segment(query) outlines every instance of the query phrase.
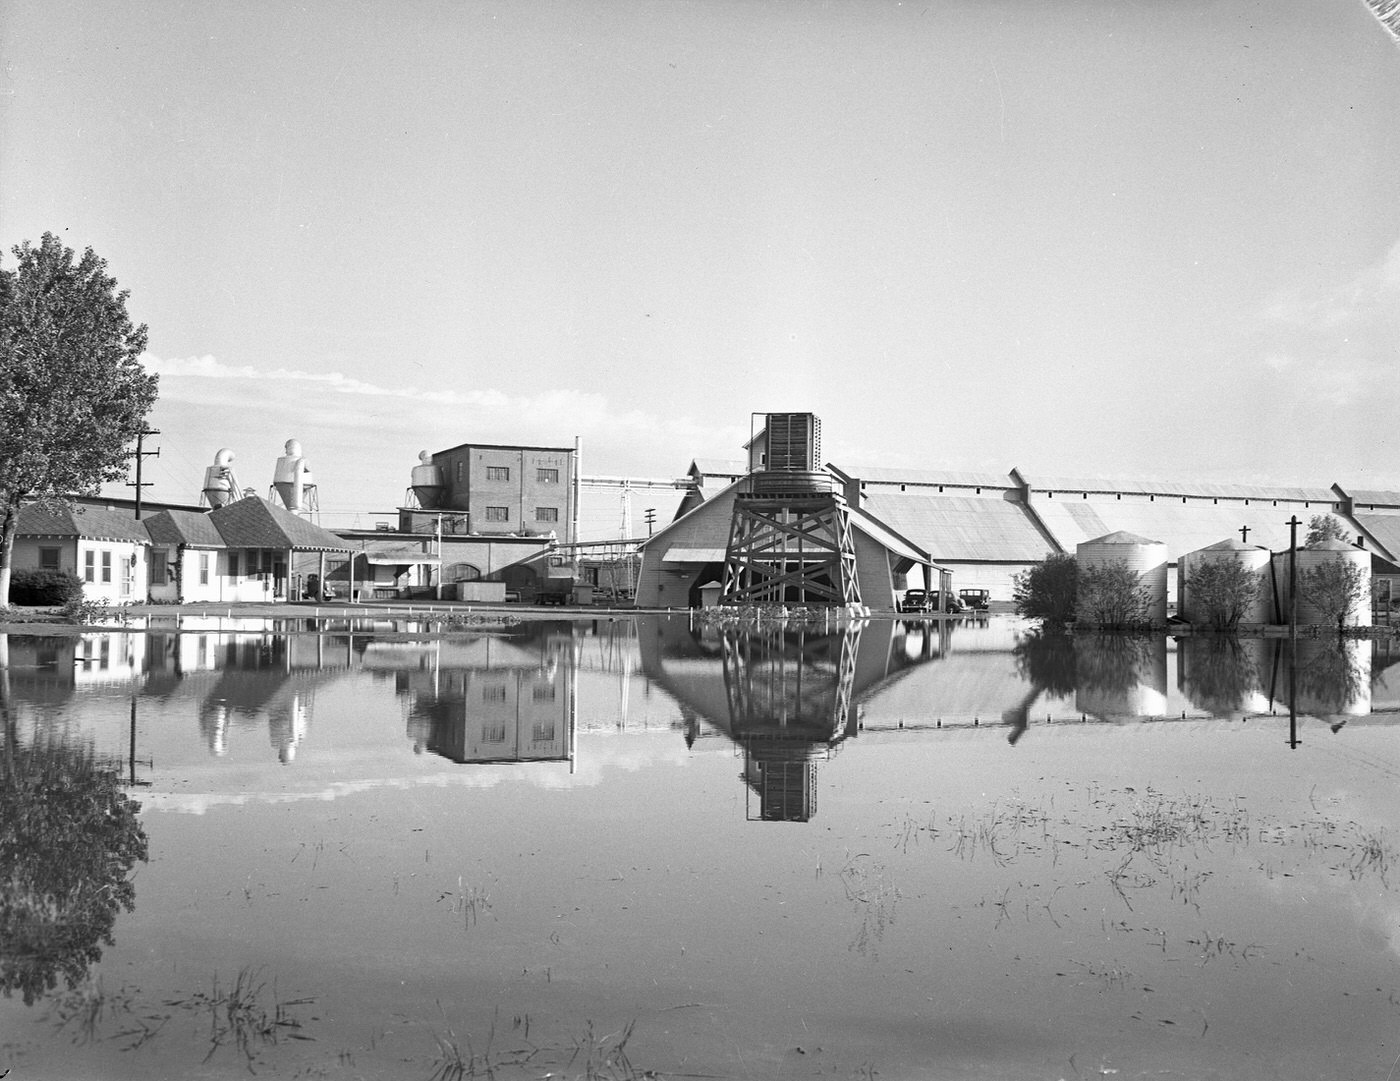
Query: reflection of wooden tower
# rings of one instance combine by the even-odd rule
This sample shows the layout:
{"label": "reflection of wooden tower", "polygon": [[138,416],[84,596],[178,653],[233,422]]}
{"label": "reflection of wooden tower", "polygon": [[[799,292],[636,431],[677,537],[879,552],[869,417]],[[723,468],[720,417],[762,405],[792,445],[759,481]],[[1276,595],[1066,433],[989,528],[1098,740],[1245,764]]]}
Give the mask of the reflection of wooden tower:
{"label": "reflection of wooden tower", "polygon": [[750,807],[749,819],[771,821],[808,821],[816,812],[816,763],[855,731],[853,693],[860,628],[853,625],[837,636],[777,627],[724,635],[724,671],[733,737],[743,750],[746,764],[743,776],[751,793],[759,796],[756,816]]}
{"label": "reflection of wooden tower", "polygon": [[765,429],[765,456],[758,470],[750,473],[735,501],[727,552],[721,603],[734,605],[787,603],[842,605],[861,603],[847,503],[834,489],[832,478],[820,468],[820,422],[812,413],[768,414]]}

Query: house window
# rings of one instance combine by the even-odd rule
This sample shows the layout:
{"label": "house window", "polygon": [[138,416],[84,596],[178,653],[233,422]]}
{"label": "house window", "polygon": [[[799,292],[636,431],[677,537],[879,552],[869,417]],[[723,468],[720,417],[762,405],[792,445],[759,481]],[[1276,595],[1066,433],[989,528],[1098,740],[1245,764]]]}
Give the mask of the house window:
{"label": "house window", "polygon": [[89,550],[84,553],[84,580],[89,583],[94,583],[96,580],[96,573],[95,569],[96,561],[96,552]]}
{"label": "house window", "polygon": [[502,506],[486,506],[486,521],[491,522],[509,522],[509,508]]}
{"label": "house window", "polygon": [[558,522],[558,507],[537,507],[535,511],[535,517],[537,521],[546,522]]}
{"label": "house window", "polygon": [[487,481],[510,481],[510,468],[505,466],[487,466],[485,471]]}
{"label": "house window", "polygon": [[557,484],[559,481],[559,470],[556,468],[537,468],[537,482],[547,484]]}
{"label": "house window", "polygon": [[150,557],[150,580],[153,585],[163,585],[167,583],[168,576],[167,569],[167,552],[163,549],[152,549]]}
{"label": "house window", "polygon": [[55,547],[40,547],[39,552],[39,569],[57,571],[60,567],[60,549]]}
{"label": "house window", "polygon": [[240,577],[240,553],[234,552],[228,552],[228,574],[230,578],[235,580]]}
{"label": "house window", "polygon": [[199,560],[199,585],[207,585],[210,583],[210,556],[206,553],[201,553]]}
{"label": "house window", "polygon": [[101,582],[106,583],[112,583],[112,555],[111,551],[103,551],[101,554]]}

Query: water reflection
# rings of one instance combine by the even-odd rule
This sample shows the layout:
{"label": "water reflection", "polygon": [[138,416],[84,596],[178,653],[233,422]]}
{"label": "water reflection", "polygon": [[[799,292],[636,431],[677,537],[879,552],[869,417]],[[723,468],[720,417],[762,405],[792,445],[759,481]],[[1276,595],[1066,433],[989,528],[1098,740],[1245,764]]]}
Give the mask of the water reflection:
{"label": "water reflection", "polygon": [[[131,761],[137,762],[135,713],[156,703],[164,713],[185,711],[204,753],[215,758],[246,756],[264,747],[289,768],[315,739],[318,699],[340,680],[366,679],[392,687],[405,748],[460,765],[565,763],[576,769],[579,732],[626,727],[628,715],[654,688],[664,696],[666,732],[678,731],[688,748],[708,739],[728,741],[739,755],[753,819],[808,822],[817,812],[817,767],[855,737],[996,725],[1013,745],[1046,724],[1095,721],[1112,724],[1211,718],[1231,721],[1292,712],[1323,719],[1336,731],[1347,721],[1400,709],[1400,680],[1385,675],[1400,659],[1391,641],[1303,639],[1292,659],[1285,639],[1069,636],[1038,632],[1009,620],[938,622],[883,620],[858,622],[832,633],[794,625],[745,630],[694,625],[682,617],[539,623],[429,637],[416,625],[389,622],[369,633],[347,627],[325,632],[297,620],[297,633],[271,633],[261,621],[192,632],[184,627],[62,637],[8,636],[4,669],[12,702],[44,731],[63,731],[71,698],[118,696],[133,703]],[[159,748],[143,745],[138,759],[150,760]]]}
{"label": "water reflection", "polygon": [[569,626],[537,622],[519,635],[501,639],[489,638],[469,644],[441,643],[395,673],[396,687],[408,703],[407,733],[416,753],[427,751],[460,763],[573,761],[576,725],[575,660]]}
{"label": "water reflection", "polygon": [[134,865],[147,859],[147,837],[136,814],[140,805],[124,793],[118,764],[101,762],[90,747],[57,739],[26,743],[20,741],[0,671],[0,719],[4,721],[3,781],[0,785],[0,992],[7,998],[18,993],[27,1006],[56,988],[60,977],[71,990],[84,980],[90,967],[101,959],[103,947],[113,945],[113,928],[119,912],[133,910],[136,892],[130,876]]}

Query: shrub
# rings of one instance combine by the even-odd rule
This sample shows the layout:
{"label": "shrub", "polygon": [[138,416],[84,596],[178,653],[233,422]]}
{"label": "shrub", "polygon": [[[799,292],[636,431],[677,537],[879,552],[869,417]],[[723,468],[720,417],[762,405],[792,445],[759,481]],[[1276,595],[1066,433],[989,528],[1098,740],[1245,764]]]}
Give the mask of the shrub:
{"label": "shrub", "polygon": [[1013,598],[1017,614],[1051,623],[1064,623],[1074,618],[1079,570],[1074,556],[1062,553],[1052,553],[1043,560],[1015,576],[1013,587]]}
{"label": "shrub", "polygon": [[1147,622],[1149,618],[1150,590],[1142,582],[1139,574],[1124,559],[1078,570],[1077,617],[1085,622],[1115,627],[1125,627]]}
{"label": "shrub", "polygon": [[81,599],[83,592],[83,581],[76,576],[66,572],[44,569],[23,569],[12,572],[10,592],[10,603],[15,605],[34,606],[61,606],[75,599]]}
{"label": "shrub", "polygon": [[1360,566],[1350,560],[1337,558],[1304,571],[1300,576],[1298,584],[1299,594],[1315,607],[1329,621],[1335,621],[1339,630],[1357,609],[1362,599],[1366,575]]}
{"label": "shrub", "polygon": [[1262,588],[1262,577],[1258,572],[1233,561],[1216,561],[1203,563],[1192,571],[1187,582],[1191,608],[1201,613],[1213,629],[1234,630],[1243,616],[1256,602]]}

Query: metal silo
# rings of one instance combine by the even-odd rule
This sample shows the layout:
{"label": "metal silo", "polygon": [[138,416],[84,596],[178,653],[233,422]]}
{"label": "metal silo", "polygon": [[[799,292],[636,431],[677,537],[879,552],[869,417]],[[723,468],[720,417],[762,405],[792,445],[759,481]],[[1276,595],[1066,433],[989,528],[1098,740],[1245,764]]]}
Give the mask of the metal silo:
{"label": "metal silo", "polygon": [[1191,576],[1207,564],[1233,563],[1261,577],[1261,582],[1254,603],[1245,610],[1240,619],[1244,623],[1269,623],[1272,604],[1272,595],[1263,579],[1267,572],[1270,556],[1268,549],[1232,539],[1227,539],[1182,556],[1178,563],[1178,614],[1189,623],[1205,623],[1210,621],[1211,615],[1191,593]]}
{"label": "metal silo", "polygon": [[1076,549],[1076,561],[1081,571],[1121,563],[1137,573],[1139,581],[1148,591],[1147,619],[1154,623],[1165,623],[1167,615],[1167,581],[1168,559],[1166,544],[1124,531],[1119,531],[1079,544]]}
{"label": "metal silo", "polygon": [[445,485],[442,468],[432,463],[432,454],[425,450],[419,453],[420,464],[412,469],[411,489],[418,502],[420,508],[428,510],[441,508]]}
{"label": "metal silo", "polygon": [[200,500],[212,509],[224,506],[241,498],[241,493],[238,487],[232,464],[234,457],[233,451],[227,448],[222,448],[216,454],[215,463],[206,468],[203,486]]}
{"label": "metal silo", "polygon": [[[1310,587],[1309,579],[1321,574],[1328,565],[1336,563],[1350,564],[1356,567],[1359,579],[1358,595],[1351,614],[1346,621],[1347,626],[1371,626],[1371,557],[1369,552],[1337,540],[1328,540],[1297,550],[1297,571],[1298,585],[1297,618],[1299,625],[1319,624],[1335,625],[1335,615],[1318,606],[1322,599],[1316,587]],[[1275,556],[1276,572],[1281,584],[1282,610],[1279,618],[1284,624],[1289,621],[1290,604],[1288,593],[1288,555],[1286,551]]]}

